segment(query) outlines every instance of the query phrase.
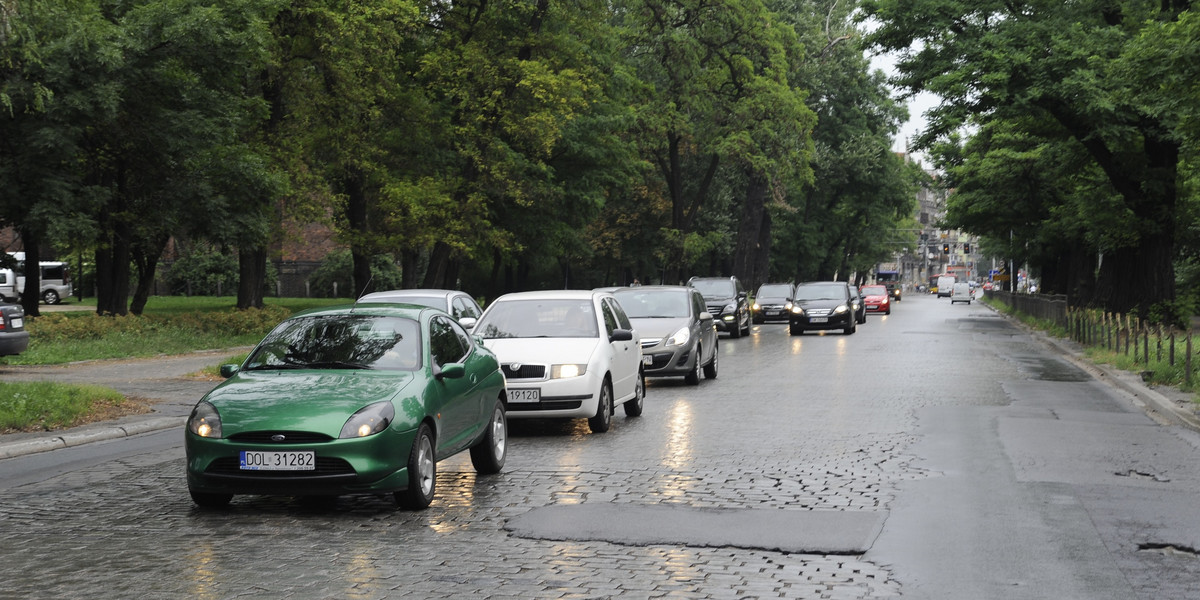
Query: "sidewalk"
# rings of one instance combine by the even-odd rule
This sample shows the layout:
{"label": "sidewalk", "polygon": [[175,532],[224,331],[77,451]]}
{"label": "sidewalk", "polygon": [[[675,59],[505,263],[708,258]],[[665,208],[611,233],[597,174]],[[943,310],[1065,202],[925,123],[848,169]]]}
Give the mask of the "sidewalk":
{"label": "sidewalk", "polygon": [[6,434],[0,435],[0,459],[8,458],[99,441],[113,439],[182,426],[195,403],[219,382],[195,378],[189,375],[218,364],[229,357],[248,351],[249,346],[141,359],[98,360],[51,366],[26,366],[0,365],[0,382],[47,381],[101,385],[111,388],[127,396],[151,403],[153,412],[56,431]]}

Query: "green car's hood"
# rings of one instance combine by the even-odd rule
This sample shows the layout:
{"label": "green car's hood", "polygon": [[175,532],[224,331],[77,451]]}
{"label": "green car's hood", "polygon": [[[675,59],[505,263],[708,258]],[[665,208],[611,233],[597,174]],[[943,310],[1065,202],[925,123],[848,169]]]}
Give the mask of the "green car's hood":
{"label": "green car's hood", "polygon": [[336,439],[348,418],[360,409],[375,402],[390,400],[397,406],[397,418],[403,418],[399,400],[402,393],[422,373],[402,371],[325,370],[277,370],[238,373],[211,391],[204,399],[216,408],[220,416],[224,437],[247,431],[301,431],[323,433]]}

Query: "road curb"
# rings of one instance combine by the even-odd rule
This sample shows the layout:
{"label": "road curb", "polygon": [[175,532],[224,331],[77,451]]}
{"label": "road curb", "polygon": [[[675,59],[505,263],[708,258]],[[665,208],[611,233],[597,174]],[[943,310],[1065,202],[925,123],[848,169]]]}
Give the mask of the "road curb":
{"label": "road curb", "polygon": [[41,436],[8,442],[0,442],[0,460],[77,446],[95,442],[111,440],[157,431],[181,427],[186,423],[186,417],[149,417],[116,424],[106,424],[102,426],[84,428],[59,432],[51,432]]}
{"label": "road curb", "polygon": [[1093,362],[1084,357],[1081,351],[1071,346],[1072,342],[1049,335],[1043,331],[1035,329],[993,307],[983,304],[1007,320],[1016,324],[1045,346],[1064,357],[1073,364],[1091,375],[1100,382],[1120,390],[1133,397],[1134,401],[1154,417],[1171,424],[1179,425],[1200,432],[1200,416],[1195,411],[1181,407],[1169,398],[1147,386],[1141,379],[1140,375]]}

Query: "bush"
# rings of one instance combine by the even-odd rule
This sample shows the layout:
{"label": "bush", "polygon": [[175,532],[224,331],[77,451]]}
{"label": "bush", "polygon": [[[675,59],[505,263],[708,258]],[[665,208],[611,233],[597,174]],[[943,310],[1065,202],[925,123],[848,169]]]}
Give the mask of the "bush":
{"label": "bush", "polygon": [[165,277],[166,282],[171,294],[180,295],[228,295],[236,293],[238,278],[238,264],[236,255],[224,254],[212,249],[205,249],[200,251],[192,252],[176,261],[171,266]]}

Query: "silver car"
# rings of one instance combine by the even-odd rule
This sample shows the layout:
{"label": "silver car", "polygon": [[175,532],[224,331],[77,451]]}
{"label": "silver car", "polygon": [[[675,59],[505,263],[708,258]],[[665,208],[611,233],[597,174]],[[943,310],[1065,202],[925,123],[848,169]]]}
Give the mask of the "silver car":
{"label": "silver car", "polygon": [[707,310],[703,295],[695,288],[684,286],[641,286],[615,290],[614,294],[641,338],[644,374],[648,377],[683,376],[687,384],[698,385],[702,370],[706,379],[716,379],[718,369],[717,334],[713,317]]}
{"label": "silver car", "polygon": [[469,330],[474,327],[483,311],[474,298],[465,292],[456,290],[432,289],[399,289],[369,293],[359,298],[358,302],[382,302],[415,304],[440,309],[451,315],[460,325]]}

